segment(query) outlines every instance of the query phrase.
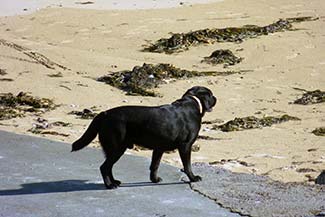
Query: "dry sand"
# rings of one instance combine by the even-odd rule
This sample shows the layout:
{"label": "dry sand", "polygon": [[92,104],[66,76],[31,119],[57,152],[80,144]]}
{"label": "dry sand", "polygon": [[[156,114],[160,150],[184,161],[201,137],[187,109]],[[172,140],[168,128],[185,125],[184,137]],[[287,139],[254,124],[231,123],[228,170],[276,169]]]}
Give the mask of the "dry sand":
{"label": "dry sand", "polygon": [[[206,115],[203,120],[219,119],[226,121],[239,117],[288,114],[299,117],[302,121],[294,121],[276,125],[267,128],[227,133],[204,129],[209,126],[203,125],[201,134],[219,139],[214,141],[198,140],[201,150],[192,154],[192,162],[210,162],[234,159],[223,166],[237,172],[266,174],[273,179],[286,182],[297,181],[306,181],[315,178],[325,167],[325,138],[313,135],[311,131],[317,127],[325,126],[325,103],[305,106],[289,104],[304,93],[294,88],[310,90],[325,89],[325,2],[321,0],[258,1],[254,0],[237,1],[227,0],[223,2],[166,9],[144,10],[90,10],[59,8],[47,8],[28,15],[0,17],[0,39],[15,43],[42,54],[51,60],[66,67],[70,70],[60,68],[50,69],[36,62],[17,50],[0,44],[0,68],[9,73],[0,77],[13,79],[13,81],[0,81],[0,93],[10,92],[17,94],[21,91],[29,92],[34,96],[50,98],[60,105],[57,109],[40,115],[50,122],[61,121],[72,123],[72,127],[52,127],[55,131],[69,135],[68,137],[49,135],[40,135],[48,138],[71,143],[82,134],[91,121],[78,119],[67,112],[95,106],[101,110],[123,105],[157,105],[169,103],[177,99],[191,86],[202,85],[211,89],[218,98],[218,102],[213,112]],[[204,57],[210,55],[215,49],[229,49],[245,59],[239,64],[228,68],[235,70],[253,70],[245,73],[221,77],[203,77],[177,81],[162,85],[157,89],[164,97],[127,96],[121,90],[93,80],[111,71],[128,70],[144,63],[171,63],[178,67],[193,70],[226,70],[219,66],[211,66],[200,62]],[[320,18],[316,21],[293,24],[300,30],[282,32],[247,40],[242,43],[218,43],[193,47],[185,52],[171,55],[141,52],[142,46],[163,37],[169,37],[170,32],[185,32],[206,28],[220,28],[250,24],[267,25],[279,19],[297,16],[312,16]],[[0,121],[0,129],[19,133],[32,134],[28,131],[36,121],[37,116],[27,115],[26,117]],[[177,166],[181,166],[177,152],[164,155],[163,160]],[[151,156],[151,151],[132,151],[131,153],[144,156]],[[61,72],[63,77],[48,77]],[[97,140],[92,144],[98,146]],[[243,166],[239,161],[246,162]]]}

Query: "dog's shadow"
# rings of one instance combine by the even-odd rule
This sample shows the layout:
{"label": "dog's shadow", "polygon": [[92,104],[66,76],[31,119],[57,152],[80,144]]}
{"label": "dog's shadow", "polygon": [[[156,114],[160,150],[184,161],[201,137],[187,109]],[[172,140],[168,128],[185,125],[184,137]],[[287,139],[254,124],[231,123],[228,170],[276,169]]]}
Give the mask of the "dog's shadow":
{"label": "dog's shadow", "polygon": [[[21,184],[21,189],[11,189],[5,190],[7,189],[0,190],[0,196],[20,195],[37,194],[60,193],[65,192],[88,191],[100,191],[107,190],[103,183],[91,183],[87,180],[60,180],[62,181],[39,182],[35,183],[31,183]],[[120,187],[122,188],[137,187],[158,186],[169,185],[173,185],[186,184],[187,182],[180,181],[178,182],[156,183],[146,182],[122,183]]]}

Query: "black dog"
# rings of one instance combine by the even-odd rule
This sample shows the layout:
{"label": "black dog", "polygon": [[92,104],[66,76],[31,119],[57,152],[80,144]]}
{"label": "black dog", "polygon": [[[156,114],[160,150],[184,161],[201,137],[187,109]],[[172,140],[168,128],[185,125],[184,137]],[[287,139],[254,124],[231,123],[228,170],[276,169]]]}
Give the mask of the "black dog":
{"label": "black dog", "polygon": [[112,172],[112,167],[119,159],[128,148],[133,148],[134,144],[140,145],[153,150],[152,160],[150,168],[150,181],[157,183],[163,180],[157,176],[157,172],[162,155],[166,151],[178,149],[184,167],[184,171],[192,182],[200,181],[202,177],[193,175],[191,167],[191,147],[198,135],[201,125],[201,120],[204,114],[211,111],[217,100],[209,89],[204,87],[197,86],[188,90],[182,97],[171,104],[156,107],[134,106],[126,106],[114,108],[101,113],[95,117],[86,131],[81,138],[72,144],[72,151],[77,151],[88,145],[98,134],[100,142],[106,156],[105,162],[101,165],[100,169],[106,188],[110,189],[115,188],[122,183],[114,178]]}

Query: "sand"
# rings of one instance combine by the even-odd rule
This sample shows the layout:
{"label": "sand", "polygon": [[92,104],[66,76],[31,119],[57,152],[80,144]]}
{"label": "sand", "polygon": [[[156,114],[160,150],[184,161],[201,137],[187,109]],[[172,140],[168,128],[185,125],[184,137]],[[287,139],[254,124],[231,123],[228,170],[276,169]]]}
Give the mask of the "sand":
{"label": "sand", "polygon": [[[51,127],[53,131],[70,135],[66,137],[59,135],[35,135],[71,143],[81,135],[90,122],[68,114],[69,112],[95,106],[101,111],[121,105],[159,105],[169,103],[179,98],[191,86],[200,85],[209,87],[219,100],[213,112],[207,114],[203,120],[219,120],[226,121],[239,117],[289,114],[299,117],[302,121],[292,121],[260,129],[232,132],[210,131],[211,125],[203,125],[200,134],[216,138],[214,141],[197,140],[201,151],[192,153],[192,162],[212,162],[227,161],[222,166],[236,172],[263,174],[275,180],[286,182],[306,182],[312,184],[314,179],[325,167],[325,139],[311,133],[315,128],[325,126],[325,103],[303,106],[290,103],[302,95],[301,89],[312,90],[325,89],[325,2],[321,0],[310,1],[306,0],[270,1],[248,0],[244,1],[226,0],[227,1],[196,5],[186,5],[175,8],[124,10],[108,10],[78,9],[59,7],[41,9],[29,14],[4,17],[0,17],[0,39],[17,44],[45,56],[52,61],[64,66],[66,70],[57,66],[52,69],[45,67],[16,49],[0,44],[0,67],[8,74],[0,76],[0,92],[17,94],[21,91],[29,92],[34,96],[50,98],[61,107],[40,115],[49,122],[62,121],[72,123],[67,127]],[[218,43],[193,47],[187,51],[171,55],[145,52],[141,52],[142,46],[168,36],[170,32],[178,33],[205,28],[220,28],[250,24],[264,26],[285,17],[307,16],[320,17],[315,21],[294,24],[298,31],[285,31],[247,40],[242,43]],[[126,96],[123,91],[95,80],[98,77],[108,73],[123,70],[130,70],[135,66],[145,63],[170,63],[178,67],[190,70],[250,70],[244,73],[225,76],[192,78],[161,85],[157,90],[163,97]],[[244,58],[242,62],[226,69],[221,66],[212,66],[200,61],[217,49],[230,49],[238,56]],[[25,134],[33,134],[29,130],[37,121],[38,116],[29,113],[26,117],[0,121],[0,129]],[[177,152],[163,155],[163,161],[181,167]],[[150,156],[152,151],[141,151],[129,150],[131,154]],[[61,77],[48,76],[62,73]],[[91,145],[98,146],[97,139]]]}

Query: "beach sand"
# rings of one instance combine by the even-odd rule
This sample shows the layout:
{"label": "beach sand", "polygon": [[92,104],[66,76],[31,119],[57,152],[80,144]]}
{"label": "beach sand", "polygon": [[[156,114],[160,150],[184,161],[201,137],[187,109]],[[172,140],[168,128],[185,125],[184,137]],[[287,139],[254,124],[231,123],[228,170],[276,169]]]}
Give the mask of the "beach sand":
{"label": "beach sand", "polygon": [[[301,89],[310,90],[325,89],[325,2],[321,0],[258,1],[254,0],[239,1],[228,0],[209,4],[187,5],[175,8],[150,9],[146,10],[103,10],[63,8],[45,8],[29,14],[4,17],[0,17],[0,40],[7,43],[0,43],[0,67],[5,74],[0,76],[0,92],[17,94],[21,91],[29,92],[34,96],[53,99],[58,108],[40,115],[49,122],[62,121],[73,124],[67,127],[53,126],[50,130],[69,135],[35,135],[71,143],[82,134],[90,122],[68,114],[72,111],[96,106],[99,111],[122,105],[158,105],[170,103],[179,98],[189,87],[197,85],[206,86],[213,91],[218,100],[213,112],[205,114],[204,121],[219,119],[225,122],[234,118],[254,115],[260,117],[286,114],[299,117],[302,121],[292,121],[263,128],[233,132],[223,132],[210,129],[211,125],[203,125],[200,134],[212,137],[217,140],[196,140],[201,150],[192,154],[192,162],[212,162],[236,172],[263,174],[275,180],[286,182],[304,182],[313,183],[313,179],[325,168],[325,138],[310,133],[316,128],[325,126],[325,104],[299,105],[291,103],[304,93]],[[142,52],[143,46],[162,38],[170,37],[170,32],[179,33],[208,28],[237,27],[250,24],[264,26],[283,18],[295,17],[308,16],[318,17],[318,20],[293,24],[297,31],[285,31],[245,40],[241,43],[218,43],[195,46],[184,52],[172,54]],[[122,90],[94,80],[99,77],[109,73],[123,70],[130,70],[135,66],[145,63],[170,63],[180,68],[203,71],[248,70],[247,72],[224,76],[190,78],[161,85],[156,89],[163,97],[127,96]],[[244,59],[241,63],[224,69],[222,65],[212,66],[200,61],[207,56],[217,49],[229,49]],[[25,134],[32,134],[29,130],[37,121],[38,115],[28,114],[24,117],[0,121],[0,129]],[[7,45],[12,43],[22,46],[30,52],[35,51],[57,64],[51,69],[32,59],[20,49]],[[181,167],[179,156],[176,152],[163,155],[163,161]],[[144,156],[151,156],[151,151],[128,150],[129,153]],[[97,139],[91,145],[99,147]]]}

